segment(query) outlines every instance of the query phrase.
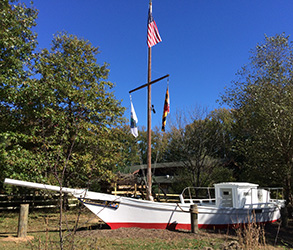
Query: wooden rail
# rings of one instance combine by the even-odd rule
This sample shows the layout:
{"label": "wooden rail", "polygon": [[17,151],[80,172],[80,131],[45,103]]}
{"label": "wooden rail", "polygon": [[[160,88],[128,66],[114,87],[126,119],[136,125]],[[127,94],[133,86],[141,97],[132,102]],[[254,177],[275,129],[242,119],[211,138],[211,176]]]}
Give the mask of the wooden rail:
{"label": "wooden rail", "polygon": [[[20,208],[20,204],[29,204],[30,209],[38,209],[57,208],[59,205],[59,194],[41,194],[31,193],[27,193],[25,194],[19,194],[15,195],[11,194],[1,194],[0,197],[0,211],[11,210],[16,210]],[[66,199],[68,200],[68,205],[69,207],[73,207],[77,206],[78,202],[78,200],[74,197],[70,196]]]}
{"label": "wooden rail", "polygon": [[[115,195],[126,196],[136,198],[145,198],[145,187],[146,186],[134,184],[136,185],[115,185],[114,187],[114,191],[112,191],[112,194]],[[157,193],[152,194],[154,195],[155,201],[168,202],[180,202],[179,195],[180,194],[169,194]]]}
{"label": "wooden rail", "polygon": [[[20,194],[0,194],[0,211],[6,211],[17,210],[20,208],[20,204],[29,204],[30,210],[39,209],[59,208],[59,193],[51,193],[47,194],[36,192],[32,193]],[[114,190],[112,194],[116,195],[125,196],[144,199],[145,197],[145,186],[141,185],[118,185],[120,186],[115,185]],[[171,194],[155,193],[154,196],[156,201],[167,202],[180,202],[179,194]],[[69,207],[74,207],[78,205],[78,201],[75,197],[71,196],[67,198]]]}

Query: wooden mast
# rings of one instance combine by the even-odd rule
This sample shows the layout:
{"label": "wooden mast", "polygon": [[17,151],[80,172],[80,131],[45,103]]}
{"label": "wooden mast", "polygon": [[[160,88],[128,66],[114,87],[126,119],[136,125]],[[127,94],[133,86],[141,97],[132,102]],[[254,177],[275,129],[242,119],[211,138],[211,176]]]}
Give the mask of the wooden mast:
{"label": "wooden mast", "polygon": [[[153,200],[151,189],[152,190],[151,162],[151,111],[152,113],[151,106],[151,86],[152,85],[148,84],[148,95],[147,93],[148,99],[148,105],[147,103],[148,109],[147,129],[147,199],[149,200]],[[148,48],[149,59],[148,68],[148,82],[151,82],[151,68],[150,70],[151,64],[150,60],[151,56],[151,48]]]}
{"label": "wooden mast", "polygon": [[[151,106],[151,84],[148,84],[148,95],[147,93],[148,98],[147,107],[148,105],[147,118],[147,199],[152,201],[154,200],[152,194],[152,182],[151,163],[151,111],[152,113]],[[152,82],[151,81],[151,51],[152,53],[151,47],[148,47],[148,83]],[[152,0],[150,0],[149,5],[149,9],[153,8],[152,7]]]}
{"label": "wooden mast", "polygon": [[[164,76],[153,81],[151,81],[151,55],[152,57],[151,51],[152,53],[151,47],[148,47],[148,79],[146,84],[142,85],[139,87],[129,91],[129,93],[131,93],[145,87],[147,87],[148,91],[147,92],[147,178],[146,189],[147,195],[146,193],[146,198],[153,201],[154,199],[152,195],[152,181],[151,160],[151,114],[152,110],[151,106],[151,86],[152,84],[170,76],[168,74]],[[149,7],[151,10],[152,6],[152,0],[150,0],[149,3]]]}

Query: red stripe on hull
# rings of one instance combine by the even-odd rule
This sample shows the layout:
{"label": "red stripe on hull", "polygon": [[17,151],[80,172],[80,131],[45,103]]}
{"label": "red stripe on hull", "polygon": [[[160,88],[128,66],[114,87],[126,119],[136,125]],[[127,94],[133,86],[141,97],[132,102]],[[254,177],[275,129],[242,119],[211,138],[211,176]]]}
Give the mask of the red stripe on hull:
{"label": "red stripe on hull", "polygon": [[122,227],[124,228],[135,227],[147,229],[168,229],[172,230],[181,229],[185,229],[190,230],[190,224],[175,224],[157,223],[128,223],[124,222],[126,223],[107,223],[111,228],[112,229],[117,229]]}
{"label": "red stripe on hull", "polygon": [[[126,228],[135,227],[147,229],[160,229],[179,230],[177,229],[191,230],[191,225],[189,224],[179,224],[153,223],[128,223],[124,222],[126,223],[107,223],[110,227],[111,229]],[[205,229],[224,229],[230,227],[238,227],[241,225],[239,224],[233,224],[229,225],[225,224],[219,224],[215,225],[209,224],[200,224],[199,223],[198,228]],[[261,223],[263,224],[268,223],[272,223],[278,220],[273,220],[275,221],[265,222]]]}

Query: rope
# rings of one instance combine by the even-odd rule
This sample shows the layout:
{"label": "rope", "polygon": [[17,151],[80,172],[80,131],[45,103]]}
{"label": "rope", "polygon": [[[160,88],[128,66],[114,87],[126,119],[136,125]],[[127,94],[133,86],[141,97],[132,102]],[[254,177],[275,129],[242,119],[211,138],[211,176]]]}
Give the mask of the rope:
{"label": "rope", "polygon": [[182,212],[190,213],[188,212],[190,211],[184,211],[181,206],[177,203],[176,203],[178,207],[179,207]]}

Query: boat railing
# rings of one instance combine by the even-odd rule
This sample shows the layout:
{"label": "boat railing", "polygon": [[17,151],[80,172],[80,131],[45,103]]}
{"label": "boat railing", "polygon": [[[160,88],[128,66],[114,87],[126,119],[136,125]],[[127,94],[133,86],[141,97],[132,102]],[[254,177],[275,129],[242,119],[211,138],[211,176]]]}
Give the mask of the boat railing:
{"label": "boat railing", "polygon": [[281,187],[264,187],[263,189],[267,190],[268,191],[270,196],[269,199],[269,203],[277,204],[280,207],[284,207],[285,205],[284,193],[284,189]]}
{"label": "boat railing", "polygon": [[281,187],[272,187],[274,188],[270,187],[265,187],[262,189],[265,189],[269,191],[271,200],[283,200],[284,198],[284,189]]}
{"label": "boat railing", "polygon": [[267,192],[267,194],[265,198],[266,202],[267,203],[271,203],[271,202],[275,203],[284,199],[284,191],[282,187],[260,187],[256,190],[266,190]]}
{"label": "boat railing", "polygon": [[273,207],[277,204],[273,203],[263,202],[265,203],[257,203],[245,204],[243,208],[256,209],[258,209],[270,207]]}
{"label": "boat railing", "polygon": [[205,203],[214,204],[215,202],[215,188],[213,187],[186,187],[179,196],[180,200],[180,201],[182,204],[187,203],[192,203],[190,204],[199,203]]}
{"label": "boat railing", "polygon": [[[252,200],[252,197],[249,201],[249,202],[242,204],[243,208],[248,208],[253,209],[258,208],[273,207],[277,205],[278,206],[283,206],[284,201],[283,198],[283,188],[277,187],[258,187],[257,189],[258,193],[257,194],[259,201],[258,203],[254,203]],[[262,194],[258,192],[262,190],[268,191],[265,193],[265,197],[261,198]],[[252,188],[246,193],[248,194],[252,194],[252,190],[254,190],[254,188]]]}

